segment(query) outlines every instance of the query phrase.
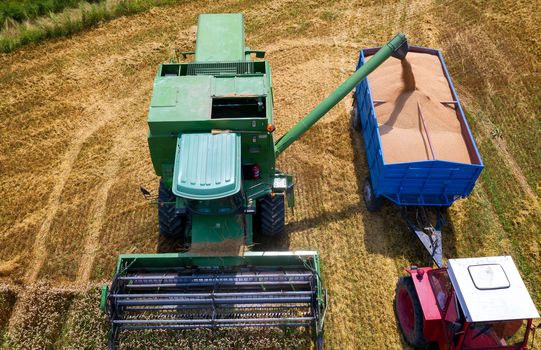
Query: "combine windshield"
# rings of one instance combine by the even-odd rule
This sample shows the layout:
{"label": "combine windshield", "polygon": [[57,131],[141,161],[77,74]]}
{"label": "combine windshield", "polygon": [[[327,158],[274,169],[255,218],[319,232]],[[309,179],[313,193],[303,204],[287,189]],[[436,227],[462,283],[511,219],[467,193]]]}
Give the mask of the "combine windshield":
{"label": "combine windshield", "polygon": [[463,345],[463,349],[520,349],[524,345],[526,338],[525,338],[528,324],[527,320],[509,320],[505,321],[474,323],[469,326],[464,338]]}

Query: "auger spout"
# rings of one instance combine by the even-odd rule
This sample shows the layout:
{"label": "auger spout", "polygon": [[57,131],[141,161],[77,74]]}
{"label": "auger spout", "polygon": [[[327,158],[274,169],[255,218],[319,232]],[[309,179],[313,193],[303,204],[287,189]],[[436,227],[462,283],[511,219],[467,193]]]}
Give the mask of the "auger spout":
{"label": "auger spout", "polygon": [[404,59],[408,50],[406,35],[399,33],[385,45],[366,63],[347,79],[332,93],[307,115],[302,119],[277,141],[275,147],[276,157],[303,135],[307,131],[332,108],[354,89],[357,84],[369,75],[373,71],[387,59],[391,56]]}

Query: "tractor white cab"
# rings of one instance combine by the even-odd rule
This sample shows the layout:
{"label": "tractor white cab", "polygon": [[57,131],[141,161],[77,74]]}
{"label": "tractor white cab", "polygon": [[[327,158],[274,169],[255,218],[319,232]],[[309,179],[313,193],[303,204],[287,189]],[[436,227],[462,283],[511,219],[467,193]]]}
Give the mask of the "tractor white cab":
{"label": "tractor white cab", "polygon": [[532,327],[532,320],[540,317],[538,312],[514,263],[510,256],[450,259],[447,268],[438,269],[426,268],[416,268],[408,269],[410,276],[401,279],[397,287],[396,308],[398,322],[406,342],[416,348],[425,348],[436,342],[440,349],[527,349],[528,340]]}

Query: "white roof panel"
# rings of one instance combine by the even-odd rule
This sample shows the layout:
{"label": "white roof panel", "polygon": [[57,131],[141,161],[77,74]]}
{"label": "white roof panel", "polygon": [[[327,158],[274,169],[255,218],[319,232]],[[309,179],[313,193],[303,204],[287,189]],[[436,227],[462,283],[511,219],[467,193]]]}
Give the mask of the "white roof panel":
{"label": "white roof panel", "polygon": [[467,321],[474,322],[520,319],[539,318],[539,314],[510,255],[500,257],[491,257],[456,259],[449,259],[448,270],[450,278]]}

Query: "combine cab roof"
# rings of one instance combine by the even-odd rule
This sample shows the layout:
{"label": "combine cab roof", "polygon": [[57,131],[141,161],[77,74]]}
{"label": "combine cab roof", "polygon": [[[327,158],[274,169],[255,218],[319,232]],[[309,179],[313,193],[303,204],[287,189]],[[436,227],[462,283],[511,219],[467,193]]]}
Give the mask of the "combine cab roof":
{"label": "combine cab roof", "polygon": [[214,134],[189,134],[179,135],[178,139],[173,181],[173,193],[178,196],[191,199],[204,200],[222,198],[235,194],[240,190],[241,164],[240,135],[234,133]]}
{"label": "combine cab roof", "polygon": [[511,257],[506,255],[499,257],[493,257],[450,259],[448,266],[449,276],[467,321],[474,322],[538,318],[539,315],[533,302]]}

